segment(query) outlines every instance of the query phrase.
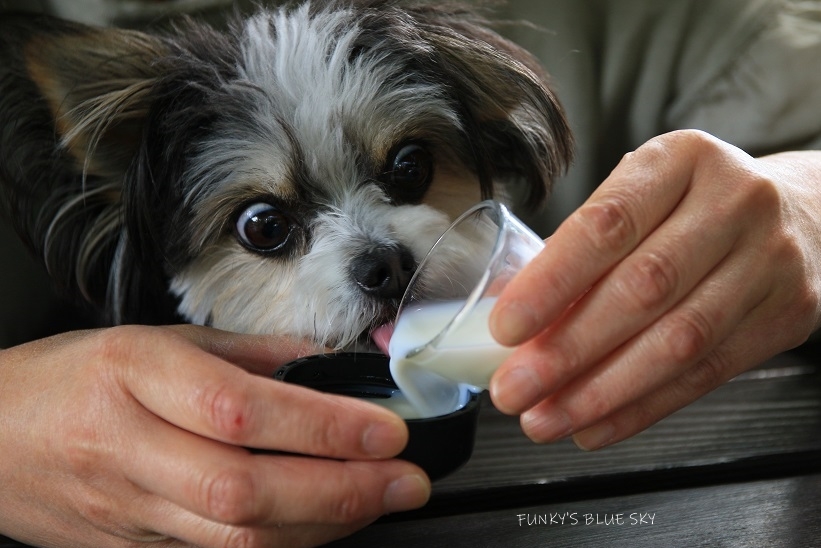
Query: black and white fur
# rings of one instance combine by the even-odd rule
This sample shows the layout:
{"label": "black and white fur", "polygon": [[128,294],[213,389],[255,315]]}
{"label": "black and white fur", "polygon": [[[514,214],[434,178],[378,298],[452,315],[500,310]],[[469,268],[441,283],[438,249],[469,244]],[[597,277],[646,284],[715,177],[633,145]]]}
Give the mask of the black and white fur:
{"label": "black and white fur", "polygon": [[410,0],[315,0],[275,10],[262,10],[224,32],[187,20],[165,34],[88,27],[42,17],[7,17],[0,24],[0,174],[3,209],[58,283],[104,310],[112,323],[187,321],[239,332],[295,335],[337,348],[350,346],[372,327],[393,317],[406,282],[423,255],[455,216],[485,196],[533,207],[544,201],[551,179],[569,163],[571,143],[563,113],[538,66],[528,54],[488,29],[481,17],[464,5]]}

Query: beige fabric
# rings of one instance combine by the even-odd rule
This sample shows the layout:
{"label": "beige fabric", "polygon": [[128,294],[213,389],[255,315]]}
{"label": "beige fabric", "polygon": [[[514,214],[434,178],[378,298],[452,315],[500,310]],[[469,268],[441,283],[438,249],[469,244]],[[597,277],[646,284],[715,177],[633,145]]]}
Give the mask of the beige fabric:
{"label": "beige fabric", "polygon": [[558,182],[547,211],[528,220],[543,235],[549,234],[561,220],[581,204],[624,154],[654,136],[677,128],[703,129],[756,155],[789,148],[815,148],[821,145],[821,1],[747,0],[512,0],[498,13],[503,19],[532,21],[539,29],[505,25],[501,30],[537,55],[551,74],[566,109],[577,140],[577,160],[567,176]]}

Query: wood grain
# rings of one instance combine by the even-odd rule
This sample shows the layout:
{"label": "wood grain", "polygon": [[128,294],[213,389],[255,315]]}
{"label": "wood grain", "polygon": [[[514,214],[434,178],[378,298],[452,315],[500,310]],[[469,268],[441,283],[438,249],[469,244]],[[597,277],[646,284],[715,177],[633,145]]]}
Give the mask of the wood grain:
{"label": "wood grain", "polygon": [[[711,548],[732,547],[755,548],[816,548],[821,545],[821,521],[817,515],[821,503],[821,474],[806,477],[759,481],[657,492],[635,495],[546,504],[486,512],[390,523],[377,523],[352,536],[328,545],[337,548],[389,547],[393,548],[418,547],[434,548],[475,547],[531,548],[541,546],[556,548],[678,548]],[[641,514],[652,515],[652,525],[647,516],[641,525],[638,518]],[[563,525],[559,522],[561,515],[566,519]]]}

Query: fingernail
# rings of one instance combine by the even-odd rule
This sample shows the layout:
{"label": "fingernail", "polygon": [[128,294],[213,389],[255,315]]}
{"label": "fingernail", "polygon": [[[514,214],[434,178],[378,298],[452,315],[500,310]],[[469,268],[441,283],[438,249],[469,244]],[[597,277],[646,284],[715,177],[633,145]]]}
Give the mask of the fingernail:
{"label": "fingernail", "polygon": [[524,366],[519,366],[503,374],[491,384],[491,397],[494,404],[502,413],[513,414],[518,414],[535,404],[542,395],[542,381],[531,368]]}
{"label": "fingernail", "polygon": [[533,410],[523,414],[521,418],[521,425],[527,436],[537,443],[546,443],[558,440],[569,436],[573,431],[573,424],[568,414],[564,410],[554,408],[547,411],[539,409]]}
{"label": "fingernail", "polygon": [[405,476],[399,478],[390,483],[387,488],[384,495],[384,508],[386,513],[409,510],[421,507],[426,504],[430,496],[431,487],[429,481],[420,475],[413,474]]}
{"label": "fingernail", "polygon": [[402,420],[397,418],[395,421],[385,421],[375,422],[365,429],[362,439],[362,447],[364,452],[373,458],[382,459],[394,457],[402,451],[407,444],[408,434],[406,425]]}
{"label": "fingernail", "polygon": [[538,320],[538,316],[531,306],[525,303],[517,302],[511,302],[492,314],[490,321],[490,331],[499,343],[509,346],[514,346],[520,344],[532,335]]}
{"label": "fingernail", "polygon": [[573,440],[576,445],[581,449],[587,451],[591,451],[599,449],[612,443],[615,437],[616,432],[615,427],[611,422],[604,422],[588,428],[574,435]]}

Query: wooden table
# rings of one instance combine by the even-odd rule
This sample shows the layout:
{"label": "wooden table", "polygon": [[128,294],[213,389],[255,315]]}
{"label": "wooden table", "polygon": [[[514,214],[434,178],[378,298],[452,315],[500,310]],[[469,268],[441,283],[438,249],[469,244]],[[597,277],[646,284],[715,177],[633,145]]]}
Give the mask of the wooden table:
{"label": "wooden table", "polygon": [[738,378],[634,438],[598,452],[584,453],[568,441],[539,447],[524,437],[515,418],[505,417],[488,405],[482,413],[474,456],[459,472],[434,484],[434,493],[428,506],[418,511],[386,517],[351,537],[332,544],[333,548],[352,547],[577,547],[740,547],[783,548],[821,547],[821,354],[815,346],[777,357]]}
{"label": "wooden table", "polygon": [[[539,547],[735,547],[788,548],[821,547],[821,354],[817,345],[779,356],[736,379],[632,439],[597,452],[585,453],[566,441],[542,446],[531,443],[519,430],[517,419],[503,416],[487,404],[483,408],[473,457],[460,471],[435,483],[431,502],[421,510],[388,516],[350,537],[330,544],[334,547]],[[0,537],[0,548],[21,548],[19,543]]]}

